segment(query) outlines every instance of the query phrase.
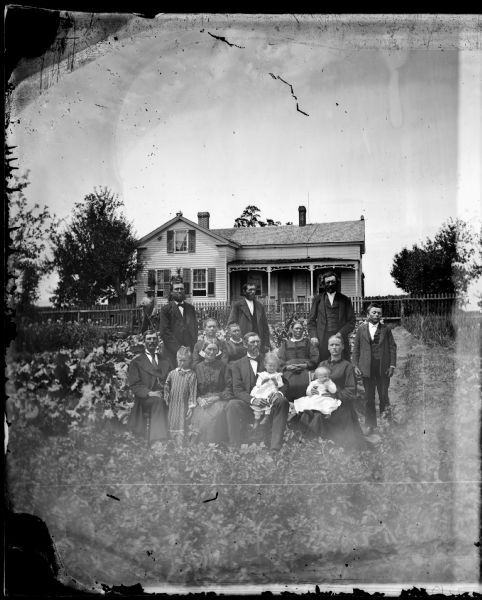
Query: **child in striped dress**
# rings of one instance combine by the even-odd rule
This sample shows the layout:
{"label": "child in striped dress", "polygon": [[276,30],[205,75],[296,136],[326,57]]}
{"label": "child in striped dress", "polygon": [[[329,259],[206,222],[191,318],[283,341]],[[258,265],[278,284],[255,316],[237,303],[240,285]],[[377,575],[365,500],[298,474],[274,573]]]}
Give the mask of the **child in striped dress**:
{"label": "child in striped dress", "polygon": [[196,376],[194,372],[191,368],[192,356],[190,349],[182,345],[177,352],[177,362],[178,366],[168,374],[165,384],[164,391],[164,398],[168,405],[168,423],[170,436],[177,444],[182,444],[188,428],[187,424],[192,414],[193,409],[196,405]]}

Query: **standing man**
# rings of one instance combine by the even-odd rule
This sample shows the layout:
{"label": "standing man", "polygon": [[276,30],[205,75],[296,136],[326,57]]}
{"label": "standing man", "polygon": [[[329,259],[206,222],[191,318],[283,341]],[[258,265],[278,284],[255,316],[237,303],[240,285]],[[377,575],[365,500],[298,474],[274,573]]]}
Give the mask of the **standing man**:
{"label": "standing man", "polygon": [[353,351],[353,362],[356,374],[363,377],[363,383],[365,391],[365,424],[370,428],[368,433],[372,433],[377,426],[375,399],[375,387],[378,392],[380,415],[389,407],[388,387],[396,366],[396,346],[391,329],[380,322],[382,315],[382,308],[375,304],[370,304],[368,308],[368,321],[360,326],[356,333]]}
{"label": "standing man", "polygon": [[176,355],[177,351],[182,345],[190,348],[192,352],[198,337],[198,329],[196,316],[194,307],[185,301],[185,291],[182,278],[178,277],[171,284],[171,288],[170,301],[160,309],[159,331],[166,349],[166,353],[173,369],[177,366]]}
{"label": "standing man", "polygon": [[133,359],[128,365],[128,384],[135,397],[135,402],[129,417],[128,426],[135,434],[143,436],[147,432],[148,444],[152,441],[164,441],[168,439],[167,405],[164,400],[164,384],[170,369],[169,363],[162,354],[162,341],[160,342],[155,331],[149,330],[145,332],[144,341],[145,350]]}
{"label": "standing man", "polygon": [[247,350],[247,355],[238,360],[231,363],[232,389],[233,399],[229,400],[226,410],[228,429],[229,443],[233,446],[239,446],[244,436],[247,424],[254,421],[254,412],[251,405],[265,407],[272,401],[271,409],[266,428],[266,445],[272,450],[280,450],[283,442],[283,435],[287,420],[289,408],[289,403],[284,394],[288,386],[284,385],[271,395],[270,400],[251,397],[251,392],[256,383],[258,373],[264,370],[263,362],[260,356],[260,349],[261,341],[257,333],[249,332],[242,338]]}
{"label": "standing man", "polygon": [[253,332],[259,335],[261,346],[259,351],[263,354],[270,349],[270,339],[269,328],[266,313],[263,305],[255,299],[256,291],[256,284],[245,283],[242,287],[242,291],[243,299],[233,302],[227,324],[228,326],[232,323],[237,323],[241,330],[241,335],[244,336],[249,332]]}
{"label": "standing man", "polygon": [[324,291],[314,298],[307,323],[308,331],[313,344],[318,344],[319,356],[320,361],[329,359],[328,344],[329,338],[337,334],[341,336],[344,343],[343,359],[350,360],[350,349],[348,335],[355,327],[356,321],[352,304],[350,298],[336,291],[338,279],[335,273],[331,271],[323,275]]}

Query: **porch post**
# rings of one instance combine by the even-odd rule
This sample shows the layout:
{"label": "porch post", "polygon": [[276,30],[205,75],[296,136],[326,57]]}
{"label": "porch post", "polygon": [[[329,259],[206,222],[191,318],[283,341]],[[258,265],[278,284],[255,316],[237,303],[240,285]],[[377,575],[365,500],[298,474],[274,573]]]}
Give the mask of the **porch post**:
{"label": "porch post", "polygon": [[227,269],[227,303],[230,304],[230,274],[231,272],[229,266]]}
{"label": "porch post", "polygon": [[267,276],[268,294],[268,305],[269,305],[271,293],[271,266],[267,266]]}
{"label": "porch post", "polygon": [[309,266],[310,278],[310,294],[311,298],[313,297],[314,283],[313,279],[314,277],[314,265],[310,264]]}
{"label": "porch post", "polygon": [[355,263],[354,267],[355,271],[355,294],[358,298],[359,294],[359,274],[358,263]]}

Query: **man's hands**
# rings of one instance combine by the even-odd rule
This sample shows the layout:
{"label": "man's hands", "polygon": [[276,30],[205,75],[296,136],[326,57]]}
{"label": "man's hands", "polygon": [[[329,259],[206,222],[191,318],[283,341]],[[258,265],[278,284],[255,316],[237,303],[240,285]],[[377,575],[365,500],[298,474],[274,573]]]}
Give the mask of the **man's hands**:
{"label": "man's hands", "polygon": [[362,376],[362,373],[358,366],[355,366],[354,369],[356,375],[358,376]]}
{"label": "man's hands", "polygon": [[162,398],[162,391],[160,390],[156,391],[149,391],[148,394],[149,397],[155,397]]}
{"label": "man's hands", "polygon": [[395,367],[391,366],[390,366],[385,373],[387,377],[391,378],[394,373]]}

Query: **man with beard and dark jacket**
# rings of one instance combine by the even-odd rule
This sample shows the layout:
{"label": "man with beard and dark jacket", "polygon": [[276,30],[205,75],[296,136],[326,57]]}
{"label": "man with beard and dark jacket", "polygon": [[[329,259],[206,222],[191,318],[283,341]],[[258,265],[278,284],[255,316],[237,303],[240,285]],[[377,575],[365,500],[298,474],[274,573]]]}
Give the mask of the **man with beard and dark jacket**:
{"label": "man with beard and dark jacket", "polygon": [[164,357],[162,351],[162,341],[160,349],[157,333],[151,330],[147,330],[144,337],[145,349],[129,363],[128,372],[128,384],[135,397],[135,402],[129,417],[128,427],[134,433],[141,436],[147,435],[148,443],[158,441],[164,441],[168,439],[167,405],[164,400],[164,384],[170,369],[169,363]]}
{"label": "man with beard and dark jacket", "polygon": [[337,275],[331,271],[323,274],[324,291],[314,298],[307,323],[308,330],[312,344],[318,344],[319,356],[320,361],[329,359],[328,344],[329,338],[337,334],[341,336],[344,344],[343,358],[350,361],[350,348],[348,335],[355,327],[356,321],[351,299],[337,291]]}
{"label": "man with beard and dark jacket", "polygon": [[229,400],[226,409],[229,443],[233,447],[239,446],[244,440],[248,424],[254,421],[254,412],[252,406],[266,407],[272,401],[271,410],[265,430],[265,444],[271,450],[277,451],[281,448],[283,441],[283,434],[286,426],[289,408],[289,403],[284,394],[287,388],[286,384],[279,388],[268,401],[261,398],[252,398],[251,393],[256,383],[258,373],[264,371],[263,360],[260,354],[260,338],[256,332],[248,332],[243,339],[247,352],[246,356],[231,363],[231,390],[233,398]]}
{"label": "man with beard and dark jacket", "polygon": [[194,307],[185,301],[185,293],[184,284],[181,278],[177,278],[171,285],[171,290],[170,301],[160,309],[160,314],[159,327],[160,335],[164,343],[165,349],[172,368],[177,367],[176,354],[178,349],[182,346],[190,347],[191,353],[198,338],[198,328],[196,315]]}
{"label": "man with beard and dark jacket", "polygon": [[268,323],[266,313],[263,305],[255,299],[256,291],[256,284],[245,283],[242,287],[242,294],[244,298],[237,301],[233,302],[227,324],[228,326],[233,323],[237,323],[241,330],[241,335],[244,336],[249,332],[256,332],[260,338],[261,347],[260,349],[261,353],[267,352],[270,348],[270,336]]}

